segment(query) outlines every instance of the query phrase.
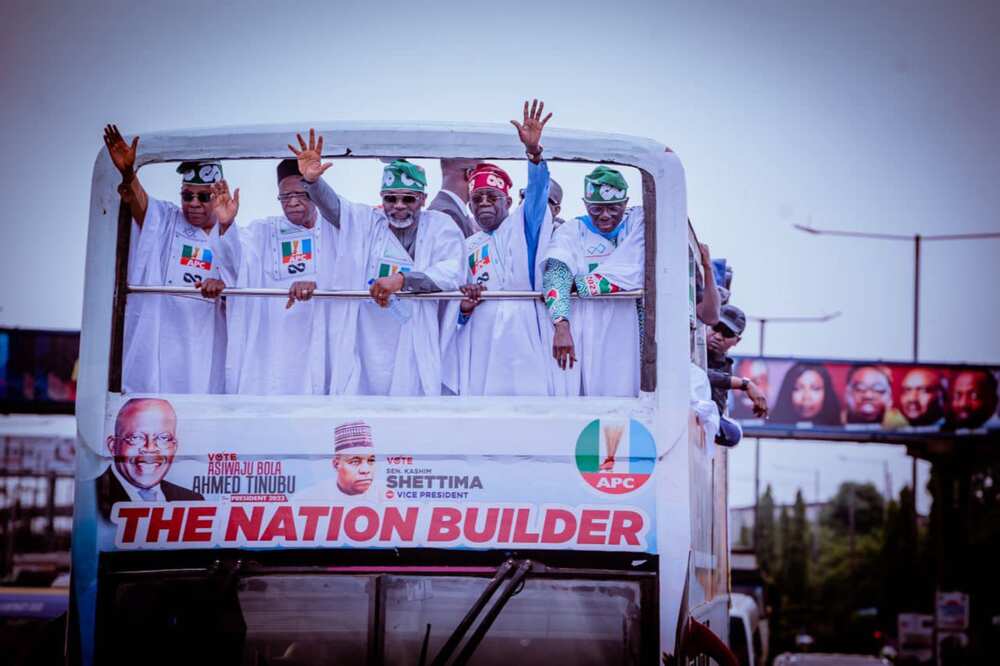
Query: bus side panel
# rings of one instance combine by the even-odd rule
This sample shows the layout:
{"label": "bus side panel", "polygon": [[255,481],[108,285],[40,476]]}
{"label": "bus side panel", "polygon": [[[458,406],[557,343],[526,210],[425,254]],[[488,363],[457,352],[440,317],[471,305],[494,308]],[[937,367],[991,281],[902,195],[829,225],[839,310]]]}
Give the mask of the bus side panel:
{"label": "bus side panel", "polygon": [[685,176],[680,162],[673,153],[664,153],[655,171],[657,206],[656,306],[659,314],[656,330],[657,352],[657,433],[662,459],[658,467],[657,506],[663,508],[657,525],[661,556],[659,585],[660,603],[660,652],[669,655],[675,652],[679,624],[686,613],[684,603],[691,538],[688,433],[690,381],[690,351],[688,309],[689,298],[687,248],[688,233]]}

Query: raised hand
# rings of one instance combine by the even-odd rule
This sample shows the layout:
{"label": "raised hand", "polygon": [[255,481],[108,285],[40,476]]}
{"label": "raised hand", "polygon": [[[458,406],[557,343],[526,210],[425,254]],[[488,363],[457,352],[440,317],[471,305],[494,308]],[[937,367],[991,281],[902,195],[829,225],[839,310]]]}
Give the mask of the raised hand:
{"label": "raised hand", "polygon": [[529,154],[536,155],[541,152],[540,140],[544,126],[552,116],[552,112],[542,118],[544,103],[536,99],[531,102],[530,111],[528,101],[524,101],[523,118],[521,124],[514,120],[509,121],[518,130],[519,138]]}
{"label": "raised hand", "polygon": [[134,166],[139,136],[134,137],[130,145],[125,141],[116,125],[110,124],[104,128],[104,141],[110,156],[115,166],[121,174],[124,180],[130,180],[134,175]]}
{"label": "raised hand", "polygon": [[310,128],[308,145],[304,140],[301,134],[296,134],[300,150],[288,143],[288,148],[294,153],[298,161],[298,169],[305,179],[311,183],[316,182],[326,170],[332,166],[332,162],[322,163],[321,159],[323,143],[323,137],[319,136],[317,141],[314,129]]}
{"label": "raised hand", "polygon": [[231,197],[227,182],[223,180],[212,185],[212,191],[215,196],[214,211],[217,222],[223,227],[228,227],[233,221],[238,213],[239,205],[239,188],[237,188]]}

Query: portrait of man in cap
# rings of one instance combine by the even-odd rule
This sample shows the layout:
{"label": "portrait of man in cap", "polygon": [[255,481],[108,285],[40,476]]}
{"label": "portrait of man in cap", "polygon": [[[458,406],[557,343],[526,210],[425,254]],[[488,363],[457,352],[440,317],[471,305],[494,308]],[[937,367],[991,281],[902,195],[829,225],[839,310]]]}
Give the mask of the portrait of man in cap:
{"label": "portrait of man in cap", "polygon": [[374,443],[370,425],[363,421],[353,421],[340,424],[334,430],[334,455],[332,459],[334,478],[321,481],[296,494],[296,499],[336,499],[338,495],[357,496],[366,495],[373,485],[376,461]]}
{"label": "portrait of man in cap", "polygon": [[114,504],[120,502],[159,502],[204,500],[203,495],[165,480],[179,447],[176,433],[177,419],[175,411],[168,401],[157,398],[132,398],[123,405],[116,416],[114,433],[107,438],[107,448],[113,458],[111,466],[96,480],[99,511],[105,519],[109,518]]}

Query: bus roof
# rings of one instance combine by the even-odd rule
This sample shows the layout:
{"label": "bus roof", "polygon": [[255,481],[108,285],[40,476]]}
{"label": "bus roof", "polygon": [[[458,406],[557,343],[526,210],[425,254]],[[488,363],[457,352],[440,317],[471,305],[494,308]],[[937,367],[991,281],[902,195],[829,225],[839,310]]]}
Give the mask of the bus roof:
{"label": "bus roof", "polygon": [[[314,121],[291,124],[274,124],[174,130],[141,134],[138,165],[174,160],[219,157],[235,159],[287,157],[289,138],[312,127],[325,137],[325,153],[330,156],[375,157],[479,157],[497,159],[524,159],[523,147],[509,125],[496,123],[420,122],[345,122]],[[545,130],[546,159],[627,164],[651,171],[666,154],[676,161],[673,152],[663,144],[644,138],[620,134],[556,128]]]}

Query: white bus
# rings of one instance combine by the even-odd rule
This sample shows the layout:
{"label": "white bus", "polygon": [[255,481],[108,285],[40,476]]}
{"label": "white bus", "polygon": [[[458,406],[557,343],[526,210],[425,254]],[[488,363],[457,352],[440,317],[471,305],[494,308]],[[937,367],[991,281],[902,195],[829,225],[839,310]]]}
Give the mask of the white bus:
{"label": "white bus", "polygon": [[[125,316],[128,298],[195,298],[190,287],[169,285],[137,295],[127,282],[132,223],[116,189],[120,179],[105,150],[98,154],[93,173],[77,408],[78,434],[69,656],[70,663],[343,664],[548,664],[553,657],[574,664],[732,663],[727,648],[729,594],[725,451],[707,442],[690,405],[691,364],[704,365],[704,331],[694,316],[696,240],[687,219],[684,172],[676,155],[658,142],[626,136],[554,129],[546,131],[545,154],[555,174],[574,174],[601,162],[627,170],[646,213],[645,289],[615,296],[638,300],[644,311],[640,393],[633,397],[404,397],[319,395],[276,396],[181,394],[129,395],[121,390]],[[403,156],[419,161],[462,156],[523,164],[524,150],[506,125],[332,123],[317,126],[336,171]],[[136,166],[148,189],[158,173],[186,160],[219,159],[248,206],[252,189],[231,174],[272,168],[301,127],[267,126],[143,134]],[[135,397],[168,402],[176,416],[176,433],[125,433],[125,437],[171,439],[176,451],[169,456],[132,461],[138,467],[161,468],[161,493],[149,501],[124,488],[111,449],[119,409]],[[333,441],[339,425],[364,423],[374,446],[372,480],[363,493],[348,497],[334,491]],[[610,430],[620,442],[614,469],[600,469]],[[359,298],[358,294],[319,292],[317,298]],[[540,293],[493,295],[502,298],[540,298]],[[249,295],[227,287],[226,302]],[[431,297],[444,300],[460,297],[448,291]],[[577,185],[564,182],[569,202]],[[285,297],[258,290],[255,297]]]}

